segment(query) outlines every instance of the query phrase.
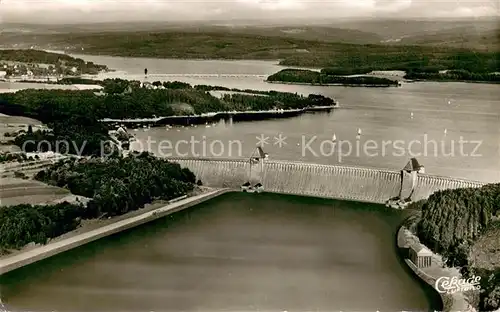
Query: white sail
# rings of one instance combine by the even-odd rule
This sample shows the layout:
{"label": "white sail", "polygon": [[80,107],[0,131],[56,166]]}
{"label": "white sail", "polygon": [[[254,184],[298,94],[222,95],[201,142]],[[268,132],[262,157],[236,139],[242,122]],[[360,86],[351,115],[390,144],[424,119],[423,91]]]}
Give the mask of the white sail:
{"label": "white sail", "polygon": [[335,142],[336,140],[336,135],[334,134],[333,133],[332,142]]}
{"label": "white sail", "polygon": [[360,128],[358,128],[358,130],[357,134],[360,135],[361,135],[362,132]]}

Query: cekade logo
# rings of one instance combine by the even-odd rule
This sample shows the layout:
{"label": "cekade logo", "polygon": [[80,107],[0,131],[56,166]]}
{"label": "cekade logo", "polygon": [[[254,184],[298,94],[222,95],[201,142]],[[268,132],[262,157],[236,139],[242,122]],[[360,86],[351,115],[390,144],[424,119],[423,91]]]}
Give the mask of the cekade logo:
{"label": "cekade logo", "polygon": [[452,294],[457,292],[461,292],[473,290],[480,290],[480,282],[481,276],[473,276],[468,279],[459,279],[456,277],[441,277],[436,281],[435,286],[436,290],[440,293]]}

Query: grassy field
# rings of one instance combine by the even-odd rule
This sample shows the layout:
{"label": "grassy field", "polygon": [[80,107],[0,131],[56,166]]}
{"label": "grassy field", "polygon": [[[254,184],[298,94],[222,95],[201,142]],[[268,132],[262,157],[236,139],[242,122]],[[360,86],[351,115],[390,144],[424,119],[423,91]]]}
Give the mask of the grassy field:
{"label": "grassy field", "polygon": [[0,202],[0,206],[10,206],[22,204],[37,204],[46,203],[62,199],[71,194],[68,190],[52,186],[33,180],[28,180],[13,178],[2,178],[2,183],[0,186],[0,191],[2,195]]}

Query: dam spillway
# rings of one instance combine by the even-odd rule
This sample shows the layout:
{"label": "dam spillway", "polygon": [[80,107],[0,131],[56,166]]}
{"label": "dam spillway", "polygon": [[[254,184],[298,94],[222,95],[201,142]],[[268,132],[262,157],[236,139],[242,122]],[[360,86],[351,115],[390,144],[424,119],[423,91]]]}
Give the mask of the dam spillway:
{"label": "dam spillway", "polygon": [[[398,195],[401,187],[400,171],[337,165],[326,165],[288,161],[266,160],[262,163],[250,166],[249,159],[207,158],[185,157],[173,157],[168,159],[190,169],[205,186],[215,187],[238,188],[247,181],[263,183],[265,191],[269,192],[369,202],[374,203],[383,203],[390,198]],[[485,183],[456,178],[437,176],[426,174],[418,174],[417,183],[413,196],[414,201],[427,198],[433,193],[440,190],[483,186]],[[407,196],[410,192],[410,182],[407,177],[403,183],[403,194]]]}

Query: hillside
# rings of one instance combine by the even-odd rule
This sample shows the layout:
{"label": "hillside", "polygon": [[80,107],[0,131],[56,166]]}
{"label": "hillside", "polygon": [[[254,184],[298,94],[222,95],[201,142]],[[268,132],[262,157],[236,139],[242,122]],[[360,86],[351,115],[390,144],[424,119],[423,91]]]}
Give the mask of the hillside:
{"label": "hillside", "polygon": [[479,307],[480,311],[494,311],[500,308],[500,224],[500,183],[485,185],[481,188],[469,188],[440,191],[433,194],[426,200],[418,204],[414,204],[414,208],[422,207],[422,216],[417,226],[417,234],[421,242],[435,252],[443,256],[448,266],[461,268],[461,273],[467,277],[477,275],[481,277],[481,291]]}
{"label": "hillside", "polygon": [[500,32],[500,20],[492,18],[475,18],[477,19],[433,20],[370,19],[366,20],[338,19],[309,20],[305,19],[261,21],[257,20],[241,21],[211,21],[183,23],[157,22],[109,23],[62,25],[6,24],[0,34],[0,45],[9,46],[15,44],[21,45],[46,44],[63,34],[78,34],[141,32],[215,33],[234,35],[248,35],[270,37],[277,37],[288,39],[313,40],[327,42],[364,44],[376,44],[435,45],[449,47],[460,47],[476,50],[491,50],[500,51],[498,36]]}
{"label": "hillside", "polygon": [[[375,70],[384,70],[396,67],[413,67],[436,66],[446,69],[465,69],[472,72],[499,71],[498,63],[500,52],[482,52],[430,46],[410,46],[371,44],[365,45],[287,38],[280,36],[263,36],[237,33],[194,31],[190,32],[184,31],[145,32],[113,32],[70,34],[46,35],[33,36],[39,44],[52,49],[61,49],[68,48],[66,52],[136,57],[216,59],[244,59],[281,60],[281,65],[292,66],[349,68],[371,67]],[[463,64],[458,67],[452,64]]]}

